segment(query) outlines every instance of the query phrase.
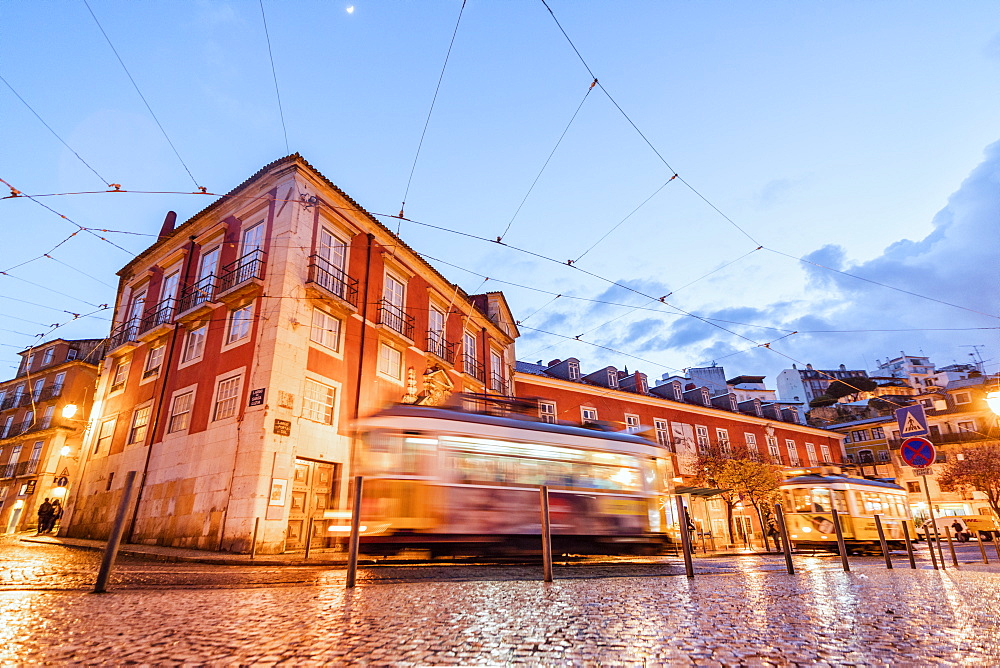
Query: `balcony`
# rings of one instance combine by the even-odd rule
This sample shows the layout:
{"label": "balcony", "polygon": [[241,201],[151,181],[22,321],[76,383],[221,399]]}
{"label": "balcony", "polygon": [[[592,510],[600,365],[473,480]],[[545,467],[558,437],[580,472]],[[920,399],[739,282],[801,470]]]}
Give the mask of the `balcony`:
{"label": "balcony", "polygon": [[485,372],[484,367],[473,355],[463,354],[460,360],[461,370],[465,373],[475,378],[481,382],[485,382]]}
{"label": "balcony", "polygon": [[25,462],[10,463],[0,467],[0,478],[14,478],[23,476],[34,475],[38,469],[38,460],[23,461]]}
{"label": "balcony", "polygon": [[160,336],[171,328],[177,307],[177,300],[173,298],[167,298],[157,304],[154,310],[148,314],[140,321],[138,338],[144,341],[150,341]]}
{"label": "balcony", "polygon": [[358,281],[352,278],[340,268],[335,266],[325,259],[317,255],[312,255],[309,259],[309,270],[307,282],[315,287],[320,288],[319,292],[321,296],[333,296],[356,308],[358,304]]}
{"label": "balcony", "polygon": [[455,351],[457,343],[448,343],[445,338],[443,332],[431,330],[427,332],[427,351],[449,364],[454,364],[456,355]]}
{"label": "balcony", "polygon": [[249,252],[234,262],[223,267],[218,282],[218,296],[227,300],[238,300],[247,296],[250,292],[261,289],[266,255],[264,251],[259,248]]}
{"label": "balcony", "polygon": [[177,314],[177,319],[192,319],[201,315],[210,310],[211,303],[215,301],[217,278],[213,275],[209,275],[186,287],[182,290],[178,301]]}
{"label": "balcony", "polygon": [[138,346],[138,337],[140,322],[139,318],[130,318],[113,330],[109,339],[109,352],[125,346],[132,348]]}
{"label": "balcony", "polygon": [[[1000,427],[990,427],[974,431],[966,431],[957,433],[943,434],[932,434],[922,438],[926,438],[936,445],[1000,440]],[[889,439],[890,450],[899,450],[904,439]]]}
{"label": "balcony", "polygon": [[383,299],[377,303],[378,307],[378,317],[377,324],[384,325],[407,338],[412,340],[413,336],[414,322],[413,318],[399,307]]}
{"label": "balcony", "polygon": [[16,395],[6,398],[0,406],[0,410],[5,410],[25,406],[31,404],[31,392],[27,393],[23,393],[20,395]]}
{"label": "balcony", "polygon": [[508,390],[508,383],[505,377],[501,374],[493,373],[491,376],[490,387],[491,391],[506,395],[511,394]]}

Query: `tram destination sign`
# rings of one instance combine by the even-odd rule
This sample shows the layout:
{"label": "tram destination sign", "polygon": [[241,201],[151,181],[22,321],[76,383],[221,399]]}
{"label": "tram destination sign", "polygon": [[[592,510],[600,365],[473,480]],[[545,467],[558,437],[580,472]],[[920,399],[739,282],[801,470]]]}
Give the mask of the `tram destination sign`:
{"label": "tram destination sign", "polygon": [[936,459],[936,450],[933,444],[929,440],[922,438],[916,437],[907,439],[901,444],[900,455],[905,463],[915,468],[929,467]]}

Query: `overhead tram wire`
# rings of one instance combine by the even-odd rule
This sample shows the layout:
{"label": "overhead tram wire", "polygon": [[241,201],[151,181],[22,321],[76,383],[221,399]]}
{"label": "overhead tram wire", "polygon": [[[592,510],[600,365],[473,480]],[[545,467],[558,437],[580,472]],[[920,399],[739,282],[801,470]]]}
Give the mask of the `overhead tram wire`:
{"label": "overhead tram wire", "polygon": [[[405,205],[424,140],[449,60],[466,4],[466,0],[463,0],[460,10],[439,77],[432,99],[411,168],[404,193],[398,217],[401,221],[404,217]],[[397,226],[397,237],[400,229]]]}
{"label": "overhead tram wire", "polygon": [[543,173],[575,120],[594,87],[598,83],[595,78],[588,88],[579,104],[558,139],[529,188],[501,235],[497,237],[497,241],[501,242],[508,232]]}
{"label": "overhead tram wire", "polygon": [[280,117],[286,149],[286,154],[290,153],[287,131],[280,95],[270,38],[263,4],[263,0],[259,0],[263,24],[272,72]]}
{"label": "overhead tram wire", "polygon": [[93,167],[82,158],[77,151],[70,146],[35,110],[13,87],[1,74],[0,79],[24,105],[45,127],[62,144],[84,165],[107,186],[111,188],[111,184]]}
{"label": "overhead tram wire", "polygon": [[141,99],[169,145],[196,187],[203,190],[204,186],[200,186],[181,156],[143,94],[125,64],[114,45],[90,6],[88,0],[83,0],[84,3],[92,17],[132,84]]}

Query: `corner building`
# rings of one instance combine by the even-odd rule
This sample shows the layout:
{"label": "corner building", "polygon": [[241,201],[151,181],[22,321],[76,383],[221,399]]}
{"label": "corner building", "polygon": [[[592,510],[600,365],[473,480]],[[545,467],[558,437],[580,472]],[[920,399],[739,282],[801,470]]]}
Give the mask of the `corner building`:
{"label": "corner building", "polygon": [[454,392],[509,394],[517,331],[501,292],[468,296],[297,154],[273,162],[183,224],[175,227],[174,215],[169,213],[157,241],[121,270],[113,327],[97,393],[98,401],[81,482],[72,500],[68,536],[107,537],[128,471],[137,470],[138,499],[132,503],[126,537],[133,542],[248,553],[255,534],[258,553],[277,553],[304,547],[310,519],[314,520],[313,546],[320,546],[329,535],[324,514],[345,507],[355,451],[350,423],[391,403],[439,404]]}

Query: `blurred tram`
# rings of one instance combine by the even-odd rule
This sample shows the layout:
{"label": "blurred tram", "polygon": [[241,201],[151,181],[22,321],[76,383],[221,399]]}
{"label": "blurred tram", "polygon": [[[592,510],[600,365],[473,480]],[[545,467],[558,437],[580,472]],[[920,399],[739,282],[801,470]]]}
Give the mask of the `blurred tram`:
{"label": "blurred tram", "polygon": [[837,542],[831,509],[837,509],[848,553],[880,549],[874,515],[880,515],[887,542],[891,549],[904,549],[903,524],[907,525],[911,539],[916,537],[913,522],[909,514],[906,491],[901,487],[891,482],[824,473],[819,470],[798,470],[785,472],[792,475],[781,483],[782,504],[785,514],[790,540],[796,548],[810,547],[837,551]]}
{"label": "blurred tram", "polygon": [[638,435],[542,422],[525,416],[469,412],[441,407],[399,405],[357,422],[361,445],[358,461],[363,483],[361,551],[388,555],[406,549],[422,549],[437,554],[517,554],[540,551],[540,485],[548,485],[553,549],[556,553],[653,553],[667,541],[667,521],[673,518],[664,500],[672,472],[668,451]]}

